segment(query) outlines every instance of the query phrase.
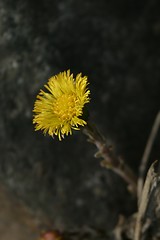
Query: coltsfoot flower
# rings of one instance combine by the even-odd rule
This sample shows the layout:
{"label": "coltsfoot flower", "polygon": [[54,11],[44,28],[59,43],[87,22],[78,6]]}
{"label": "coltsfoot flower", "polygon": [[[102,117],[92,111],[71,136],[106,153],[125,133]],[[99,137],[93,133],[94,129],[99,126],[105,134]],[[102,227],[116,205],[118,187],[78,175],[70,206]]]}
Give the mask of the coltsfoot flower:
{"label": "coltsfoot flower", "polygon": [[73,74],[70,74],[70,70],[60,73],[50,78],[48,82],[45,86],[48,92],[41,90],[37,97],[33,110],[34,114],[33,123],[37,125],[35,125],[35,130],[43,130],[44,134],[48,133],[48,134],[52,136],[57,135],[60,141],[66,135],[72,134],[72,129],[79,130],[79,126],[83,126],[88,123],[83,119],[82,114],[83,116],[84,105],[90,101],[89,95],[90,91],[87,87],[88,83],[86,75],[83,78],[80,72],[74,79]]}

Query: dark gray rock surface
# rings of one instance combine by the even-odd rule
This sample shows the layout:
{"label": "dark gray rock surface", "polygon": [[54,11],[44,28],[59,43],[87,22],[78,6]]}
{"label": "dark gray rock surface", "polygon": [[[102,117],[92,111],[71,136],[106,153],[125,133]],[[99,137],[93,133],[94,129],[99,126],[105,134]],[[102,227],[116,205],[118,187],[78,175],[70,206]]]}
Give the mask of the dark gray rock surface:
{"label": "dark gray rock surface", "polygon": [[[136,172],[154,119],[159,109],[160,91],[160,23],[159,10],[160,4],[158,0],[139,1],[135,0],[116,0],[112,1],[100,0],[55,0],[25,1],[0,0],[0,110],[1,114],[0,123],[0,175],[1,179],[17,197],[23,200],[25,204],[31,208],[34,213],[41,211],[48,215],[56,228],[63,229],[69,229],[89,225],[95,227],[108,229],[114,226],[120,213],[128,215],[135,209],[135,205],[127,192],[125,183],[111,172],[103,169],[99,166],[99,161],[92,156],[96,150],[91,144],[87,143],[85,137],[79,132],[61,142],[56,139],[45,137],[40,133],[35,132],[32,123],[32,109],[37,94],[51,75],[69,69],[75,74],[81,72],[89,77],[91,93],[90,116],[101,130],[115,146],[117,153],[123,156]],[[159,142],[156,143],[152,160],[160,157]]]}

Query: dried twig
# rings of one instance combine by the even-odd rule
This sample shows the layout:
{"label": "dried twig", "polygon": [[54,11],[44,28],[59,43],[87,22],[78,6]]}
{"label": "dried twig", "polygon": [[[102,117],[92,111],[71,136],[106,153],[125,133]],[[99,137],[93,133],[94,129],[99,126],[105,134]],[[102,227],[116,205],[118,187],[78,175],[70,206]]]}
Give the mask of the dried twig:
{"label": "dried twig", "polygon": [[[159,208],[160,192],[159,188],[160,186],[160,180],[159,167],[157,161],[155,161],[151,166],[148,171],[144,186],[142,191],[142,195],[140,201],[137,216],[135,231],[134,240],[142,240],[147,239],[151,240],[154,235],[154,239],[160,239],[156,237],[160,235],[159,223],[160,217],[160,206]],[[156,226],[156,223],[158,223],[158,226]]]}
{"label": "dried twig", "polygon": [[153,144],[159,128],[160,126],[160,113],[159,111],[156,117],[147,142],[144,153],[142,158],[141,163],[139,170],[139,174],[138,183],[137,189],[138,201],[140,201],[141,193],[142,195],[142,190],[144,182],[145,174],[149,157],[153,146]]}

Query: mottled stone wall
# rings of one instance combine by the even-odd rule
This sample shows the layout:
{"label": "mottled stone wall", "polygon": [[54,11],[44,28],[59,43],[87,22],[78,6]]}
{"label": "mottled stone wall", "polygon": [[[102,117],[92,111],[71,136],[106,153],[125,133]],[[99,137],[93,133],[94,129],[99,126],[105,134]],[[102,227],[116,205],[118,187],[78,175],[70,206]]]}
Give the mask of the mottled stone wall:
{"label": "mottled stone wall", "polygon": [[[93,158],[95,148],[85,141],[85,137],[77,132],[71,137],[66,138],[63,142],[59,142],[34,131],[32,124],[32,109],[36,95],[50,76],[64,70],[70,69],[75,73],[82,72],[89,77],[92,100],[90,106],[90,115],[104,133],[115,146],[116,151],[127,159],[126,160],[136,171],[151,127],[155,116],[159,109],[160,77],[160,32],[159,1],[132,1],[80,0],[82,1],[64,0],[59,1],[43,0],[38,1],[0,0],[0,109],[1,113],[0,124],[0,175],[3,182],[35,212],[42,211],[52,218],[54,226],[63,229],[88,225],[106,228],[113,227],[119,213],[127,214],[133,210],[132,201],[128,196],[123,182],[110,171],[106,171],[99,166],[99,161]],[[158,141],[153,156],[154,160],[160,156]]]}

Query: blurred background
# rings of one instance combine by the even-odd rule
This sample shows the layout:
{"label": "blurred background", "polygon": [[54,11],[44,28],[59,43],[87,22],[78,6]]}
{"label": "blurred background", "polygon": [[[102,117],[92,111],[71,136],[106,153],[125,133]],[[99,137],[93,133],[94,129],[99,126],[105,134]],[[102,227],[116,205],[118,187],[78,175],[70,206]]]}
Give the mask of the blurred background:
{"label": "blurred background", "polygon": [[[95,147],[86,142],[86,137],[80,132],[76,132],[61,142],[48,136],[44,137],[42,132],[35,132],[32,123],[32,111],[35,99],[39,91],[51,76],[65,70],[70,69],[75,74],[80,72],[88,76],[91,91],[90,116],[102,132],[114,147],[118,155],[122,156],[137,174],[138,168],[150,130],[156,115],[159,110],[160,92],[160,2],[156,0],[111,0],[23,0],[0,0],[0,151],[0,235],[3,240],[16,240],[37,239],[39,233],[50,228],[65,230],[79,229],[86,226],[108,230],[113,228],[117,221],[120,213],[127,216],[136,210],[136,204],[126,190],[126,184],[117,176],[109,170],[104,170],[93,156],[96,151]],[[150,161],[160,158],[159,144],[158,137]]]}

